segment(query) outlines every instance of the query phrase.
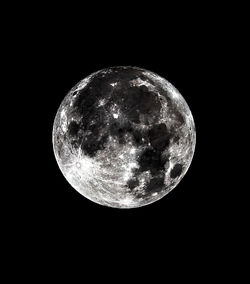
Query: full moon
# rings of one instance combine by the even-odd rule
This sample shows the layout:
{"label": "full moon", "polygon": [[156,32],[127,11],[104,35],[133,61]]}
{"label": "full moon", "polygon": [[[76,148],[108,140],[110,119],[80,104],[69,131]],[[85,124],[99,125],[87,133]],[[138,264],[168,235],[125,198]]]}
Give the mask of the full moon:
{"label": "full moon", "polygon": [[85,197],[94,202],[102,205],[117,208],[135,208],[150,204],[160,199],[171,191],[182,179],[190,166],[195,149],[196,135],[194,122],[192,114],[185,100],[176,88],[165,79],[150,71],[135,67],[123,67],[119,66],[103,69],[88,76],[71,89],[63,100],[58,110],[54,121],[52,138],[55,157],[59,167],[66,179],[75,190]]}

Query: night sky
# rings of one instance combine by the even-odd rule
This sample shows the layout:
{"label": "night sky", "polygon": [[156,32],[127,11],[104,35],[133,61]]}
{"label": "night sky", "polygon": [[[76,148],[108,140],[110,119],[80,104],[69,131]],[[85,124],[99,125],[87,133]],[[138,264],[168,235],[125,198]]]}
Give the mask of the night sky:
{"label": "night sky", "polygon": [[[125,255],[131,258],[131,262],[126,264],[135,270],[136,256],[145,256],[146,264],[143,271],[147,271],[155,263],[165,264],[163,257],[168,258],[170,250],[177,259],[171,261],[177,264],[184,256],[186,264],[195,255],[197,262],[209,255],[216,259],[216,251],[213,245],[218,242],[223,245],[224,239],[221,234],[230,222],[224,197],[229,193],[225,180],[221,176],[226,163],[221,157],[221,153],[226,147],[235,128],[231,125],[230,131],[225,130],[229,120],[222,113],[223,108],[217,108],[222,92],[216,92],[216,86],[222,75],[220,66],[224,52],[218,43],[222,34],[215,24],[214,8],[204,16],[205,7],[200,14],[183,9],[183,17],[178,9],[172,11],[163,7],[149,4],[146,9],[126,9],[121,5],[116,13],[106,12],[99,7],[91,11],[74,8],[82,13],[80,17],[68,11],[63,13],[56,9],[37,7],[33,13],[20,14],[15,20],[15,28],[9,34],[13,62],[10,67],[15,74],[12,78],[12,90],[8,94],[11,99],[11,112],[14,117],[13,122],[8,124],[15,137],[11,150],[16,157],[11,161],[22,175],[16,177],[13,173],[9,180],[12,204],[5,212],[5,216],[9,216],[5,232],[11,232],[9,239],[21,252],[21,257],[30,251],[30,259],[34,264],[41,254],[49,261],[53,250],[56,256],[66,253],[66,250],[92,250],[88,259],[93,266],[107,261],[109,256]],[[189,106],[194,118],[196,129],[196,148],[191,166],[184,177],[175,189],[160,200],[150,205],[140,208],[125,210],[104,207],[87,200],[69,185],[59,169],[54,156],[52,142],[52,131],[54,119],[59,106],[68,91],[82,79],[95,71],[112,66],[135,66],[153,71],[169,81],[179,90]],[[219,138],[221,134],[231,136],[226,140]],[[15,80],[23,76],[22,85]],[[178,166],[172,174],[177,175],[180,170]],[[17,108],[21,113],[12,111]],[[148,257],[151,252],[155,257]],[[5,117],[7,122],[9,115]]]}

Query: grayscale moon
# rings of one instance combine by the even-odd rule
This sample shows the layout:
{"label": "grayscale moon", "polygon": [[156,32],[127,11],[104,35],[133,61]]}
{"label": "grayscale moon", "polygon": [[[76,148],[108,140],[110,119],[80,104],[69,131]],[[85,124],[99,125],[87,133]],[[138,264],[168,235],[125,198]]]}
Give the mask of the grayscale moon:
{"label": "grayscale moon", "polygon": [[165,79],[150,71],[135,67],[112,67],[98,71],[88,76],[71,89],[62,102],[55,117],[53,128],[53,147],[55,156],[60,169],[67,180],[75,190],[93,202],[106,206],[118,208],[135,208],[150,204],[160,199],[171,191],[181,180],[187,171],[191,163],[195,149],[196,135],[193,117],[187,103],[177,89]]}

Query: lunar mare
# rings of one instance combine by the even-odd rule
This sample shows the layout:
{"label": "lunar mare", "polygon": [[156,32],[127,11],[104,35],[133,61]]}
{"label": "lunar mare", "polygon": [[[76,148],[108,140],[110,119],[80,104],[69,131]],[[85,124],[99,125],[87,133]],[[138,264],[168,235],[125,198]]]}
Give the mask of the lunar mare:
{"label": "lunar mare", "polygon": [[53,147],[55,156],[60,169],[71,186],[84,196],[92,201],[102,205],[118,208],[131,208],[140,207],[155,202],[170,192],[180,181],[187,171],[191,163],[195,149],[196,135],[194,122],[192,114],[186,102],[177,89],[165,79],[150,71],[135,67],[112,67],[98,71],[88,76],[71,89],[62,102],[55,117],[53,128]]}

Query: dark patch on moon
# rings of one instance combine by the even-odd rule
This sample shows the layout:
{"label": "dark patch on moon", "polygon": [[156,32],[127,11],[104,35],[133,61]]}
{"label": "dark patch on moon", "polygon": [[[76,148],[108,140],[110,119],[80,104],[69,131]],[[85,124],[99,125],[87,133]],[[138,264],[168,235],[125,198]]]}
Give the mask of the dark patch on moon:
{"label": "dark patch on moon", "polygon": [[[125,134],[133,131],[133,128],[131,124],[128,120],[124,120],[122,121],[116,120],[111,118],[110,121],[109,132],[110,136],[118,138],[118,139],[122,145],[123,144],[125,143],[124,139]],[[122,142],[123,140],[124,142]]]}
{"label": "dark patch on moon", "polygon": [[131,87],[126,90],[127,91],[123,93],[121,98],[123,102],[121,105],[121,109],[130,121],[136,123],[140,123],[140,114],[144,114],[148,116],[153,116],[151,115],[159,114],[161,107],[161,105],[157,98],[156,94],[152,92],[148,91],[147,87],[145,86],[142,86],[138,87]]}
{"label": "dark patch on moon", "polygon": [[153,193],[158,193],[164,190],[165,189],[164,180],[164,175],[162,172],[162,174],[147,181],[146,185],[144,187],[143,191],[135,193],[136,198],[139,199],[141,198],[146,199],[151,197]]}
{"label": "dark patch on moon", "polygon": [[164,170],[164,166],[166,162],[166,158],[163,158],[161,154],[161,152],[151,149],[146,149],[140,156],[138,159],[139,165],[140,166],[138,170],[138,172],[150,171],[153,176],[159,174],[159,172]]}
{"label": "dark patch on moon", "polygon": [[159,151],[163,151],[169,144],[169,143],[171,136],[167,129],[166,124],[161,123],[161,124],[156,125],[152,128],[149,131],[149,139],[152,146],[155,150]]}
{"label": "dark patch on moon", "polygon": [[143,146],[148,144],[149,142],[149,138],[146,132],[142,130],[134,129],[132,130],[132,134],[134,141],[134,143],[138,146]]}
{"label": "dark patch on moon", "polygon": [[163,189],[164,185],[164,175],[163,175],[159,177],[155,177],[150,180],[146,187],[145,191],[149,193],[159,192]]}
{"label": "dark patch on moon", "polygon": [[87,139],[82,141],[81,147],[84,152],[91,157],[97,156],[96,155],[97,151],[105,149],[105,143],[106,143],[108,139],[108,135],[102,135],[94,134],[89,136],[86,138]]}
{"label": "dark patch on moon", "polygon": [[74,121],[73,121],[69,124],[68,129],[68,131],[69,135],[73,137],[76,136],[79,130],[79,124]]}
{"label": "dark patch on moon", "polygon": [[135,179],[129,179],[127,183],[127,186],[131,189],[133,189],[139,185],[139,183],[138,179],[134,178]]}
{"label": "dark patch on moon", "polygon": [[175,178],[181,175],[183,166],[180,164],[176,164],[173,168],[170,173],[170,177],[173,178]]}
{"label": "dark patch on moon", "polygon": [[173,143],[178,143],[180,139],[179,135],[177,134],[176,134],[173,139]]}

